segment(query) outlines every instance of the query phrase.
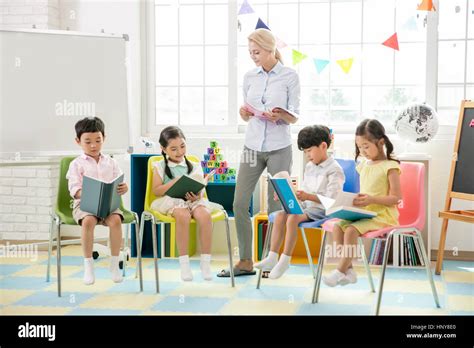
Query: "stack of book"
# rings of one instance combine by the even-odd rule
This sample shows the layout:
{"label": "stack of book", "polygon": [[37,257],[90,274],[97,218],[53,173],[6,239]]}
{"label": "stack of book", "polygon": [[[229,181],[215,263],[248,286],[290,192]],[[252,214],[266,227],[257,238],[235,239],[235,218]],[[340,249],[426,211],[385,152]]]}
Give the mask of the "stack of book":
{"label": "stack of book", "polygon": [[224,159],[221,149],[216,141],[211,141],[210,146],[207,150],[207,153],[203,155],[203,161],[201,161],[201,165],[203,169],[204,174],[209,174],[215,169],[215,173],[209,178],[209,182],[236,182],[236,168],[228,168],[228,163]]}
{"label": "stack of book", "polygon": [[385,247],[386,241],[385,239],[374,239],[372,242],[371,251],[370,249],[369,263],[375,265],[380,265],[382,264]]}
{"label": "stack of book", "polygon": [[[392,240],[393,248],[393,253],[389,259],[393,265],[397,267],[410,266],[425,266],[424,262],[421,256],[421,246],[418,241],[418,239],[405,235],[395,235]],[[373,239],[369,259],[369,263],[375,265],[380,265],[382,264],[386,241],[385,239]]]}
{"label": "stack of book", "polygon": [[264,220],[263,220],[258,223],[258,249],[257,260],[262,260],[263,248],[268,227],[268,221]]}

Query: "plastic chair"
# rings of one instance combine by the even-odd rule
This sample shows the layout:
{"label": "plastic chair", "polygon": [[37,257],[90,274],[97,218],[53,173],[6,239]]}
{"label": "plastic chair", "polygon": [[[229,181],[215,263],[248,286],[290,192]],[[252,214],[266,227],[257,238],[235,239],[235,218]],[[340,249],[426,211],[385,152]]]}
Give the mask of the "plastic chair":
{"label": "plastic chair", "polygon": [[[146,221],[151,221],[152,225],[152,231],[153,251],[155,275],[156,291],[159,294],[159,276],[158,267],[157,246],[156,225],[159,223],[162,230],[164,229],[164,223],[175,223],[174,217],[162,214],[150,208],[152,203],[157,198],[154,194],[152,189],[153,179],[153,163],[159,161],[163,160],[163,156],[151,156],[148,161],[147,181],[144,208],[141,218],[142,223],[140,227],[140,240],[143,241],[144,225]],[[226,210],[219,210],[221,211],[211,212],[211,218],[213,223],[219,221],[225,220],[226,226],[227,241],[228,249],[231,280],[232,287],[235,287],[235,283],[233,269],[232,252],[231,247],[230,232],[228,216]],[[186,158],[196,165],[200,165],[199,159],[195,156],[190,155]],[[190,223],[195,225],[196,221],[192,218]]]}
{"label": "plastic chair", "polygon": [[[60,163],[60,167],[58,191],[54,210],[51,215],[52,219],[50,229],[50,236],[48,250],[48,258],[46,280],[48,283],[50,280],[50,274],[51,258],[54,236],[54,227],[56,227],[57,264],[58,292],[58,296],[61,297],[61,245],[78,244],[82,243],[80,239],[61,241],[61,225],[71,225],[78,226],[72,216],[71,198],[68,187],[68,181],[66,175],[71,161],[77,157],[63,157]],[[124,248],[128,248],[129,224],[135,224],[137,229],[140,225],[137,214],[124,208],[122,203],[120,208],[124,215],[124,219],[123,224],[128,224],[125,235]],[[143,291],[143,284],[141,268],[141,257],[139,256],[138,261],[140,272],[140,291]],[[125,277],[126,269],[126,257],[123,263],[123,274]],[[140,245],[138,234],[136,238],[137,245]]]}
{"label": "plastic chair", "polygon": [[[368,239],[387,238],[385,246],[382,265],[382,269],[375,311],[375,315],[379,315],[382,294],[385,275],[389,252],[393,236],[402,234],[417,238],[420,245],[423,260],[432,291],[435,303],[438,308],[440,307],[438,297],[430,267],[430,260],[428,259],[420,230],[424,228],[425,222],[424,177],[425,169],[423,163],[413,163],[403,162],[400,164],[402,173],[400,177],[403,200],[402,204],[398,206],[400,226],[396,226],[368,232],[358,238],[359,245],[362,251],[362,258],[368,274],[368,278],[373,292],[374,292],[371,273],[363,245],[362,240],[368,238]],[[316,303],[318,299],[321,276],[322,272],[318,272],[318,277],[315,282],[312,303]],[[332,231],[334,224],[339,220],[333,219],[323,224],[324,231]]]}
{"label": "plastic chair", "polygon": [[[359,192],[359,176],[355,168],[355,164],[354,160],[336,159],[342,168],[344,172],[346,179],[344,183],[343,190],[347,192]],[[305,247],[310,268],[314,279],[317,279],[317,274],[315,271],[310,249],[307,241],[305,229],[310,229],[320,228],[329,218],[312,221],[306,221],[299,224],[298,226],[301,232]],[[268,218],[269,224],[264,244],[262,255],[262,259],[268,255],[269,251],[269,247],[273,225],[277,212],[272,212]],[[259,270],[257,285],[257,289],[259,289],[263,273],[263,270]],[[325,242],[326,235],[323,229],[323,241],[321,245],[320,255],[322,255],[323,242]],[[319,264],[321,264],[324,260],[319,257]],[[318,267],[318,272],[321,268],[323,267]]]}

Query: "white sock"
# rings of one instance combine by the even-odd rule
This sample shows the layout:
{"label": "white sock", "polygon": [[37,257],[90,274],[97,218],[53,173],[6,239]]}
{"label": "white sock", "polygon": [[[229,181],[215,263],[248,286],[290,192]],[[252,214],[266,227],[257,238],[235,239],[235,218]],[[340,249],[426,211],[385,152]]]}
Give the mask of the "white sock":
{"label": "white sock", "polygon": [[93,284],[95,282],[94,267],[94,262],[93,258],[84,258],[84,276],[83,280],[84,284],[89,285]]}
{"label": "white sock", "polygon": [[112,279],[115,283],[119,283],[123,281],[122,271],[119,268],[119,256],[111,256],[110,263],[110,268],[109,268],[112,274]]}
{"label": "white sock", "polygon": [[276,265],[272,270],[269,275],[270,280],[271,279],[276,279],[280,278],[289,267],[291,256],[286,255],[282,254],[277,264]]}
{"label": "white sock", "polygon": [[191,270],[189,260],[189,256],[187,255],[182,255],[184,256],[179,256],[179,260],[181,271],[181,279],[184,281],[190,281],[193,279],[193,275]]}
{"label": "white sock", "polygon": [[212,280],[211,268],[210,267],[211,255],[209,254],[201,254],[201,259],[200,263],[201,273],[204,280]]}
{"label": "white sock", "polygon": [[265,271],[271,271],[273,268],[278,262],[278,253],[271,251],[270,251],[267,257],[262,260],[254,265],[256,268],[261,269]]}

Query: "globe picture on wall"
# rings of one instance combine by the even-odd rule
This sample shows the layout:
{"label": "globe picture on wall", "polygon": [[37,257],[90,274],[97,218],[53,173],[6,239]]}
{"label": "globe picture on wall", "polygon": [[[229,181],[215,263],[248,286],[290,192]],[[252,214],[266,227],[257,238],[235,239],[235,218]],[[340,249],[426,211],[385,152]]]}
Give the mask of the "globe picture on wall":
{"label": "globe picture on wall", "polygon": [[395,129],[400,138],[416,143],[425,143],[434,138],[438,130],[439,124],[437,112],[434,108],[424,103],[416,103],[408,106],[401,110],[396,117],[394,124]]}

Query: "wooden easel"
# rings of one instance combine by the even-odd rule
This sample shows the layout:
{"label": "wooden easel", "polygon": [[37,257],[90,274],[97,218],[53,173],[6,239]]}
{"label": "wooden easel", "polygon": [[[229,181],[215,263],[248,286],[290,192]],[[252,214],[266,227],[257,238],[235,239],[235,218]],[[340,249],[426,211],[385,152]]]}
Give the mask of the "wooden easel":
{"label": "wooden easel", "polygon": [[439,244],[437,261],[436,266],[436,274],[440,275],[442,266],[448,223],[449,220],[455,220],[470,223],[474,223],[474,210],[451,210],[451,203],[453,198],[474,201],[474,157],[471,155],[474,150],[474,102],[464,100],[461,104],[460,112],[455,141],[447,194],[446,198],[444,211],[439,212],[439,217],[443,219]]}

